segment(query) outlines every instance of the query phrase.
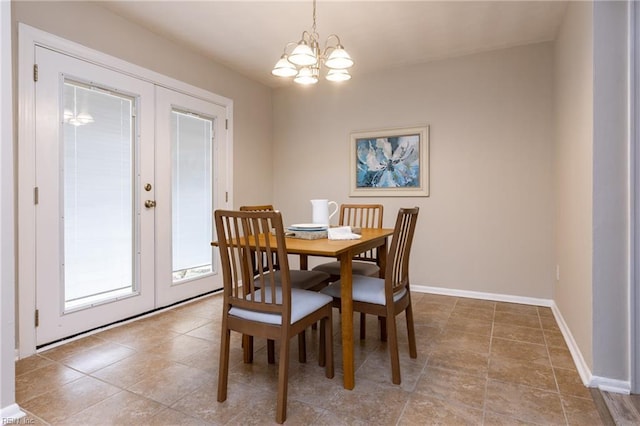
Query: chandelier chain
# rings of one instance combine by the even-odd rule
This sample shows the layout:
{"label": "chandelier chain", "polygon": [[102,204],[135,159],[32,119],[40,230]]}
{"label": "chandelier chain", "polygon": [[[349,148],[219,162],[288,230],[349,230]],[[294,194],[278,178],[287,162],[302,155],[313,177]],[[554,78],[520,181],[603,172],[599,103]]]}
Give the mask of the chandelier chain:
{"label": "chandelier chain", "polygon": [[314,36],[317,35],[316,26],[316,0],[313,0],[313,19],[312,32]]}

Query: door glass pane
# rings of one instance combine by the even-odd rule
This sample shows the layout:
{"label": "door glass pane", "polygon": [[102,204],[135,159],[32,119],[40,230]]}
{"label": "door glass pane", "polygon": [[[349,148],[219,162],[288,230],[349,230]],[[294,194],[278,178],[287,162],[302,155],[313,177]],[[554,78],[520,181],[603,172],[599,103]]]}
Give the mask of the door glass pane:
{"label": "door glass pane", "polygon": [[172,114],[172,236],[173,283],[203,276],[212,272],[212,199],[212,142],[213,120],[174,110]]}
{"label": "door glass pane", "polygon": [[134,176],[133,99],[88,87],[69,81],[64,82],[64,138],[62,179],[64,203],[63,212],[64,253],[63,268],[65,303],[66,311],[133,294],[137,288],[135,281],[134,254]]}

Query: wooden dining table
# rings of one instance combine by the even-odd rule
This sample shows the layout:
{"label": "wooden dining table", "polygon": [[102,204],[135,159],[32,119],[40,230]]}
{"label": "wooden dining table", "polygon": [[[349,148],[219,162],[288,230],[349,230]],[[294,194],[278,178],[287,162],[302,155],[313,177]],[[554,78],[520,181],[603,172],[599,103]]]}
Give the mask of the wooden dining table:
{"label": "wooden dining table", "polygon": [[[361,239],[347,240],[331,240],[324,238],[311,240],[291,237],[286,237],[286,250],[288,254],[300,255],[300,269],[308,270],[308,256],[316,256],[337,258],[340,262],[341,268],[341,323],[344,377],[344,388],[352,390],[355,386],[354,349],[353,316],[352,281],[352,260],[354,256],[377,247],[380,253],[387,253],[387,238],[392,235],[394,230],[385,228],[361,228]],[[380,277],[384,277],[386,266],[386,256],[381,254],[378,258],[380,270]]]}
{"label": "wooden dining table", "polygon": [[[353,318],[352,277],[352,263],[353,257],[359,254],[376,248],[382,253],[387,253],[387,238],[393,234],[394,230],[386,228],[361,228],[361,238],[349,240],[331,240],[327,238],[309,239],[290,237],[285,238],[287,254],[300,256],[300,269],[308,270],[308,256],[315,256],[336,258],[340,261],[341,291],[341,324],[343,357],[344,389],[352,390],[355,386],[354,349]],[[378,255],[378,265],[380,269],[379,277],[384,278],[386,267],[386,255]],[[275,237],[270,234],[270,246],[276,248],[277,244]],[[217,246],[217,242],[212,242],[212,246]]]}

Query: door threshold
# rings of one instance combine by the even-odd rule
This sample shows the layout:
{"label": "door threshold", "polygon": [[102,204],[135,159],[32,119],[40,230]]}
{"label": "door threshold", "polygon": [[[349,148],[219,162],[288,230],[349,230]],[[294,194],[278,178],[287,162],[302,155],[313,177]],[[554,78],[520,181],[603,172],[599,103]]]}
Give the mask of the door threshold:
{"label": "door threshold", "polygon": [[80,339],[118,326],[136,321],[140,319],[150,317],[174,308],[177,306],[185,305],[199,300],[215,294],[221,293],[222,289],[215,290],[180,301],[173,303],[169,305],[148,311],[123,319],[69,336],[50,342],[36,346],[36,354]]}

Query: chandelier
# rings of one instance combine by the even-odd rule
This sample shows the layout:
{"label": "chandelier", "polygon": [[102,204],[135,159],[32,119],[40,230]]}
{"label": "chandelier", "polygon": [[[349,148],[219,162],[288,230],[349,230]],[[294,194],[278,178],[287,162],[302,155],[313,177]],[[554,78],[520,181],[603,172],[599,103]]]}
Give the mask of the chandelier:
{"label": "chandelier", "polygon": [[[312,85],[318,82],[320,71],[323,65],[328,69],[325,78],[330,81],[338,82],[351,79],[348,69],[353,66],[354,62],[345,50],[336,34],[329,34],[321,51],[319,43],[319,36],[316,30],[316,0],[313,0],[313,23],[311,31],[303,31],[300,42],[290,42],[285,45],[284,52],[272,70],[273,75],[285,78],[294,77],[294,82],[305,85]],[[291,52],[286,53],[291,46],[295,46]]]}

